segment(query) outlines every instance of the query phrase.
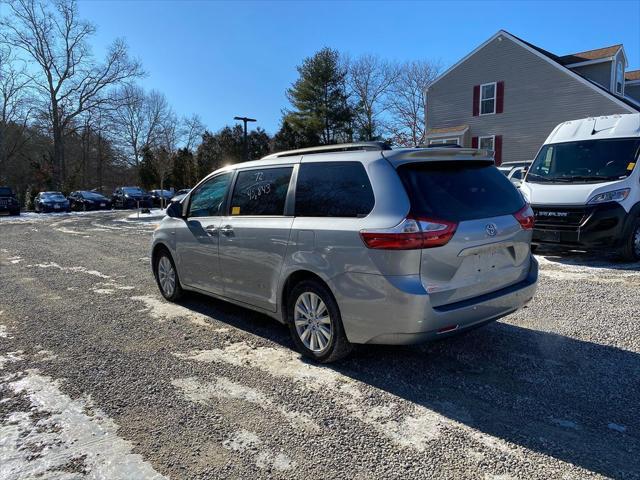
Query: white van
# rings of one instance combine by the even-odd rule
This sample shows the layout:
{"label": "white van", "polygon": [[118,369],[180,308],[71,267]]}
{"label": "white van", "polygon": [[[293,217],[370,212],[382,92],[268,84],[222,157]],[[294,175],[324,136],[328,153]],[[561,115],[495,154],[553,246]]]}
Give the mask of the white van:
{"label": "white van", "polygon": [[536,222],[533,237],[534,245],[545,244],[580,250],[604,249],[618,252],[625,260],[640,261],[640,170],[637,166],[640,148],[640,113],[597,117],[569,121],[562,123],[555,128],[542,146],[529,170],[521,187],[521,191],[534,210]]}

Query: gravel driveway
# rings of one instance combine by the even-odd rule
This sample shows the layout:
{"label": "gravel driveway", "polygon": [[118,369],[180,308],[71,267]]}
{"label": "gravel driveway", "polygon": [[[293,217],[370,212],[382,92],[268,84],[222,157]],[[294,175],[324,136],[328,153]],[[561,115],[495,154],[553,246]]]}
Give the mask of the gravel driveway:
{"label": "gravel driveway", "polygon": [[97,212],[82,214],[0,218],[0,479],[274,478],[317,479],[437,478],[530,479],[604,477],[640,479],[640,266],[579,256],[542,256],[539,293],[529,307],[496,323],[452,339],[417,347],[361,347],[342,364],[322,367],[305,362],[293,351],[286,328],[265,316],[194,294],[178,306],[162,301],[150,273],[148,249],[153,223],[125,221],[123,213]]}

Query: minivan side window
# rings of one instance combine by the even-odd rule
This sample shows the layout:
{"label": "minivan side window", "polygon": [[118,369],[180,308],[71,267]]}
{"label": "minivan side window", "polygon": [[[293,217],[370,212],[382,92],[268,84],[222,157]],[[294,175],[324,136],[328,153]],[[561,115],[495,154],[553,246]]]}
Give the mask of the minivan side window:
{"label": "minivan side window", "polygon": [[373,208],[375,201],[371,184],[363,165],[359,162],[325,162],[321,163],[304,163],[300,165],[297,179],[295,209],[295,216],[314,217],[364,217],[370,213]]}
{"label": "minivan side window", "polygon": [[215,176],[200,186],[191,196],[188,217],[198,217],[217,216],[222,214],[221,210],[228,187],[232,176],[232,171]]}
{"label": "minivan side window", "polygon": [[231,216],[271,216],[284,215],[284,209],[293,167],[279,167],[239,171],[231,200]]}

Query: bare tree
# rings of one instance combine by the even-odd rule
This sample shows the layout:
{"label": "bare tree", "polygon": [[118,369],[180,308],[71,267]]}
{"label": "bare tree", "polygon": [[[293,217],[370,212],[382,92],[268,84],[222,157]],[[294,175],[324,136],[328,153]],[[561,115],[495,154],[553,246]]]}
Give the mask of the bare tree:
{"label": "bare tree", "polygon": [[171,113],[165,96],[156,90],[146,94],[142,88],[136,85],[125,85],[115,94],[117,106],[115,114],[118,121],[120,142],[129,155],[128,164],[138,167],[142,158],[144,149],[156,146],[160,140],[162,124],[165,117]]}
{"label": "bare tree", "polygon": [[184,143],[184,148],[191,150],[195,149],[205,130],[204,124],[198,114],[193,114],[192,116],[183,118],[182,136]]}
{"label": "bare tree", "polygon": [[[160,181],[160,189],[164,191],[164,182],[172,170],[175,154],[181,141],[182,135],[181,125],[175,113],[169,108],[166,113],[160,120],[158,148],[153,156],[153,165]],[[164,196],[161,196],[161,206],[164,207]]]}
{"label": "bare tree", "polygon": [[60,0],[52,6],[41,0],[8,0],[11,17],[0,20],[0,41],[21,50],[39,67],[32,77],[34,84],[41,94],[44,109],[47,113],[52,132],[54,147],[53,158],[55,182],[61,185],[66,179],[64,146],[67,130],[78,116],[88,110],[99,108],[111,100],[106,92],[115,85],[143,75],[140,64],[129,58],[126,45],[122,40],[116,40],[109,48],[103,64],[94,62],[88,43],[89,38],[95,33],[95,26],[79,19],[76,0]]}
{"label": "bare tree", "polygon": [[5,169],[14,156],[19,152],[28,140],[27,127],[32,109],[30,98],[31,84],[24,65],[17,60],[8,46],[0,46],[0,172],[0,184],[3,180]]}
{"label": "bare tree", "polygon": [[425,110],[426,90],[438,75],[440,68],[438,64],[426,61],[413,61],[403,64],[400,68],[399,74],[392,86],[387,99],[387,105],[390,115],[387,128],[395,144],[405,146],[414,146],[420,143],[425,133]]}
{"label": "bare tree", "polygon": [[386,97],[392,86],[397,82],[400,72],[398,65],[385,61],[374,55],[363,55],[349,63],[349,72],[348,81],[355,104],[355,126],[361,140],[374,140],[379,138],[380,117],[389,106]]}

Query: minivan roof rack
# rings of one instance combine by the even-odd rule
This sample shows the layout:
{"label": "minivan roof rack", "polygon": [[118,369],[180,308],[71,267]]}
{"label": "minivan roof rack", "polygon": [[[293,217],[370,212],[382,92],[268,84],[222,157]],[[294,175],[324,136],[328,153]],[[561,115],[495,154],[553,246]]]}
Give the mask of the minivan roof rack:
{"label": "minivan roof rack", "polygon": [[307,154],[326,153],[362,151],[374,151],[391,150],[391,147],[388,143],[380,141],[373,141],[369,142],[361,142],[325,145],[318,146],[280,152],[269,155],[262,159],[269,159]]}

